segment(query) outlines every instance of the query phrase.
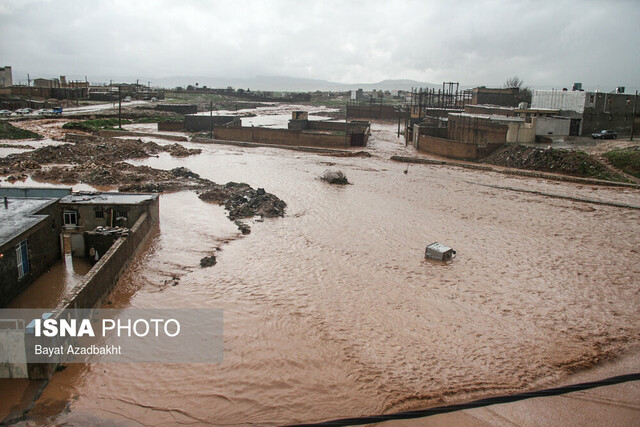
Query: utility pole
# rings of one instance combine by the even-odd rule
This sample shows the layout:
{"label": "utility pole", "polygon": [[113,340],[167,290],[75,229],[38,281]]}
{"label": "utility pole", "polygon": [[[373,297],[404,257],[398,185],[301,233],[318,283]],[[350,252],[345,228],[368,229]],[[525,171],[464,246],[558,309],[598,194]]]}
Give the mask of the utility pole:
{"label": "utility pole", "polygon": [[213,109],[213,104],[211,100],[210,102],[210,139],[213,139],[213,121],[212,117]]}
{"label": "utility pole", "polygon": [[122,100],[121,93],[121,87],[119,84],[118,89],[118,96],[119,100],[118,113],[118,125],[120,130],[122,129],[121,124],[121,104]]}
{"label": "utility pole", "polygon": [[30,76],[28,72],[28,91],[29,103],[29,107],[32,107],[31,99],[31,95]]}
{"label": "utility pole", "polygon": [[634,101],[632,118],[631,131],[630,140],[633,141],[635,126],[637,102],[638,94],[638,90],[636,90],[636,93],[634,97]]}

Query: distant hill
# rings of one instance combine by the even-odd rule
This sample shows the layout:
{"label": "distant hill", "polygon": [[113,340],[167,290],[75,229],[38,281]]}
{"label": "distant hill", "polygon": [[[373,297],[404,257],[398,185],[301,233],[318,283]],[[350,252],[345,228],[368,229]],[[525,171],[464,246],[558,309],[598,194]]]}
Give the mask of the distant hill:
{"label": "distant hill", "polygon": [[386,80],[375,83],[359,83],[347,84],[315,79],[310,79],[280,76],[259,76],[247,79],[194,76],[178,76],[152,80],[152,86],[160,86],[168,88],[198,84],[199,87],[206,86],[212,88],[225,88],[229,86],[254,90],[277,91],[313,91],[317,90],[330,91],[337,91],[356,90],[360,88],[364,90],[409,90],[413,87],[440,87],[440,85],[412,80]]}

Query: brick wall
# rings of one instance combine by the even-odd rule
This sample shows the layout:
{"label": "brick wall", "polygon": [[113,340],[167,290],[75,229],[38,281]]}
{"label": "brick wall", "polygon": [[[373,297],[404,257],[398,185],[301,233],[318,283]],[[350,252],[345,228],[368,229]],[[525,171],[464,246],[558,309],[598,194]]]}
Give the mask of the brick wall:
{"label": "brick wall", "polygon": [[191,132],[197,132],[210,131],[211,125],[216,126],[228,125],[230,123],[239,126],[241,122],[239,118],[235,116],[219,116],[197,115],[186,115],[184,122],[184,129]]}
{"label": "brick wall", "polygon": [[184,121],[174,122],[170,122],[166,121],[168,122],[159,122],[158,125],[158,130],[161,131],[183,131],[184,129]]}
{"label": "brick wall", "polygon": [[197,113],[197,105],[193,104],[158,104],[155,108],[160,111],[168,111],[175,112],[181,114],[193,114]]}
{"label": "brick wall", "polygon": [[295,130],[262,128],[258,127],[214,127],[213,134],[214,139],[222,140],[252,142],[266,144],[319,147],[332,148],[343,148],[348,146],[345,135],[338,135],[320,134]]}
{"label": "brick wall", "polygon": [[346,118],[364,118],[388,120],[396,120],[400,117],[404,117],[408,114],[396,111],[393,105],[375,104],[377,103],[369,104],[365,104],[358,105],[347,105],[346,114]]}
{"label": "brick wall", "polygon": [[478,148],[476,144],[457,141],[426,135],[419,135],[417,148],[418,150],[450,158],[466,160],[476,160],[478,157]]}
{"label": "brick wall", "polygon": [[474,117],[449,115],[448,126],[448,138],[459,141],[474,143],[480,145],[484,145],[488,143],[502,143],[506,142],[508,126],[492,123],[485,119]]}

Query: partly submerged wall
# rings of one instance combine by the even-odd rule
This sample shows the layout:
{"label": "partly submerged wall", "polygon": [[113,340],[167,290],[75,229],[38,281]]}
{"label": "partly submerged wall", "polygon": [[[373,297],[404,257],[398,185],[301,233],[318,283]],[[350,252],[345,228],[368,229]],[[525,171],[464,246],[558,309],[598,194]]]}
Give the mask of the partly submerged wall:
{"label": "partly submerged wall", "polygon": [[464,160],[477,160],[485,157],[493,152],[503,145],[503,143],[489,143],[483,146],[473,143],[458,141],[450,139],[440,138],[428,135],[419,135],[416,148],[421,151],[449,158]]}
{"label": "partly submerged wall", "polygon": [[302,131],[298,130],[264,128],[256,127],[214,127],[213,132],[213,138],[220,140],[251,142],[266,144],[316,147],[333,148],[343,148],[349,146],[347,137],[345,133],[335,135]]}

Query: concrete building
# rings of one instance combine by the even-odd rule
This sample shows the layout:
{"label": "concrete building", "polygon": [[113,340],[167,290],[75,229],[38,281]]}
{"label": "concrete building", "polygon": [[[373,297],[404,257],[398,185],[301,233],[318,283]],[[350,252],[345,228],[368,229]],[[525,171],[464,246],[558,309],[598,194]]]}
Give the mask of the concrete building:
{"label": "concrete building", "polygon": [[[97,227],[111,228],[115,227],[130,228],[144,212],[154,211],[157,217],[158,205],[158,194],[108,193],[75,193],[60,199],[61,218],[63,227],[63,239],[65,250],[76,256],[89,256],[90,247],[86,243],[86,233],[94,231]],[[105,252],[101,251],[98,256]]]}
{"label": "concrete building", "polygon": [[517,107],[521,100],[521,97],[519,88],[495,88],[477,87],[472,90],[471,104],[487,104],[510,107]]}
{"label": "concrete building", "polygon": [[61,258],[63,251],[78,256],[94,256],[97,250],[96,260],[105,254],[111,245],[123,233],[114,233],[114,227],[131,228],[145,213],[156,222],[158,218],[159,200],[157,194],[103,193],[71,193],[70,189],[52,188],[36,188],[22,189],[0,187],[1,204],[0,211],[0,308],[5,306],[52,265]]}
{"label": "concrete building", "polygon": [[59,88],[60,86],[60,81],[57,79],[49,79],[37,78],[33,80],[34,83],[34,87],[47,88]]}
{"label": "concrete building", "polygon": [[537,90],[533,92],[532,109],[550,109],[557,110],[559,115],[571,119],[570,126],[570,135],[589,135],[603,129],[612,129],[623,134],[629,132],[633,121],[634,95],[621,93],[613,93],[555,90]]}
{"label": "concrete building", "polygon": [[61,224],[59,199],[48,197],[26,198],[18,198],[3,196],[2,205],[0,209],[0,307],[4,307],[15,297],[61,257],[60,236],[62,228]]}
{"label": "concrete building", "polygon": [[3,67],[0,67],[0,87],[10,87],[13,85],[12,76],[12,71],[11,66],[7,66]]}

